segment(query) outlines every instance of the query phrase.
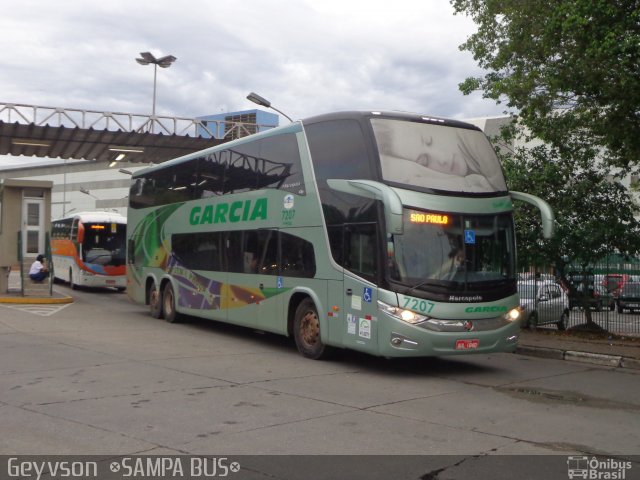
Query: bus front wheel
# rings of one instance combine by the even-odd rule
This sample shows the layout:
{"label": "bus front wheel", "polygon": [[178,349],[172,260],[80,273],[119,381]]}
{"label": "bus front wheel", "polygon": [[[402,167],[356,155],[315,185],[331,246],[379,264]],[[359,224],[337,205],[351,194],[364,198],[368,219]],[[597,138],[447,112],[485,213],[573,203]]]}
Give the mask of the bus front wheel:
{"label": "bus front wheel", "polygon": [[170,323],[173,323],[178,321],[180,317],[179,313],[176,311],[175,304],[176,304],[174,291],[171,283],[167,282],[164,288],[162,296],[162,310],[165,320]]}
{"label": "bus front wheel", "polygon": [[69,273],[69,283],[72,290],[76,290],[78,289],[78,285],[74,283],[72,270],[70,268]]}
{"label": "bus front wheel", "polygon": [[158,287],[155,282],[150,284],[149,289],[149,301],[150,313],[153,318],[162,318],[162,296]]}
{"label": "bus front wheel", "polygon": [[319,319],[316,307],[311,298],[306,298],[297,307],[294,320],[294,336],[297,348],[304,357],[312,359],[319,359],[326,355],[328,349],[321,340]]}

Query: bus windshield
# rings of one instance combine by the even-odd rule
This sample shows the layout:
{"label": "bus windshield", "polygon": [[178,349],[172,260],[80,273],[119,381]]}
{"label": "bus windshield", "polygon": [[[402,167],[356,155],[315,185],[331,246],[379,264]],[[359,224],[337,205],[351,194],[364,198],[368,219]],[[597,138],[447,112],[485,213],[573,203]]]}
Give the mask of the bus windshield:
{"label": "bus windshield", "polygon": [[82,245],[83,261],[91,264],[119,266],[125,264],[126,252],[126,224],[116,223],[84,223],[84,240]]}
{"label": "bus windshield", "polygon": [[502,282],[515,279],[515,239],[511,213],[490,215],[467,215],[429,212],[413,209],[404,209],[404,231],[402,235],[389,235],[387,244],[389,273],[391,279],[409,286],[415,287],[433,285],[450,285],[471,290],[486,282]]}
{"label": "bus windshield", "polygon": [[383,180],[393,183],[449,192],[476,193],[505,192],[507,189],[500,163],[490,143],[484,134],[478,130],[394,119],[374,118],[371,122],[377,144]]}

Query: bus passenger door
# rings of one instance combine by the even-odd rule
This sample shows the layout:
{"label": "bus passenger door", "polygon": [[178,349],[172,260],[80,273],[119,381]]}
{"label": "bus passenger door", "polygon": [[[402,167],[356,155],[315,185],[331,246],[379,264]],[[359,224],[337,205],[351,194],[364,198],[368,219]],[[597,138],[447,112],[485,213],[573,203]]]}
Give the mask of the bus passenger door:
{"label": "bus passenger door", "polygon": [[268,331],[283,331],[278,323],[282,318],[282,300],[281,295],[277,295],[279,278],[278,273],[277,253],[278,243],[278,230],[259,230],[230,232],[227,246],[229,266],[229,271],[226,300],[225,304],[228,309],[228,318],[229,322]]}
{"label": "bus passenger door", "polygon": [[283,286],[283,280],[280,274],[278,248],[280,232],[276,229],[258,230],[259,253],[256,266],[257,274],[256,282],[258,287],[257,315],[255,327],[262,330],[280,333],[286,333],[286,317],[283,312],[283,296],[279,294]]}
{"label": "bus passenger door", "polygon": [[350,348],[376,354],[378,347],[378,340],[377,289],[374,282],[378,274],[376,224],[353,224],[345,226],[344,233],[344,256],[343,261],[345,269],[344,274],[344,346]]}

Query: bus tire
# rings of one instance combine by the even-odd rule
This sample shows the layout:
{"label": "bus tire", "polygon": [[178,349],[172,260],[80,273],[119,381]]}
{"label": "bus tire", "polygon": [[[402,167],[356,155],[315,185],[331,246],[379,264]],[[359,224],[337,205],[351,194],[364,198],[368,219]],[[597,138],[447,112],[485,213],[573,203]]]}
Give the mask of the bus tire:
{"label": "bus tire", "polygon": [[321,340],[319,317],[314,302],[309,298],[305,298],[298,306],[295,313],[294,324],[294,337],[296,345],[299,351],[304,357],[316,360],[321,358],[327,354],[327,348]]}
{"label": "bus tire", "polygon": [[69,284],[72,290],[76,290],[78,289],[78,285],[74,283],[73,278],[73,274],[71,268],[69,271]]}
{"label": "bus tire", "polygon": [[162,296],[160,291],[155,282],[152,282],[149,287],[149,291],[148,293],[150,313],[152,317],[158,319],[162,318],[163,314],[162,301]]}
{"label": "bus tire", "polygon": [[176,306],[175,298],[175,294],[171,282],[167,282],[163,290],[162,297],[162,313],[166,321],[170,323],[174,323],[180,320],[180,314],[176,311],[175,304]]}

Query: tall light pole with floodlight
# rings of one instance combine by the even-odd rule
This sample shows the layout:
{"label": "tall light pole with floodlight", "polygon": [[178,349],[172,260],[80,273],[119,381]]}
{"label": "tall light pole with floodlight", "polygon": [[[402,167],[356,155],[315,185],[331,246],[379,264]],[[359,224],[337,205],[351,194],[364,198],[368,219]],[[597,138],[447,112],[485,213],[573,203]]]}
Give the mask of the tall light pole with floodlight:
{"label": "tall light pole with floodlight", "polygon": [[167,68],[177,59],[174,55],[169,55],[159,58],[157,58],[149,52],[140,52],[140,58],[135,58],[136,62],[142,65],[154,64],[154,70],[153,93],[152,113],[151,134],[153,131],[155,120],[156,96],[157,67]]}

